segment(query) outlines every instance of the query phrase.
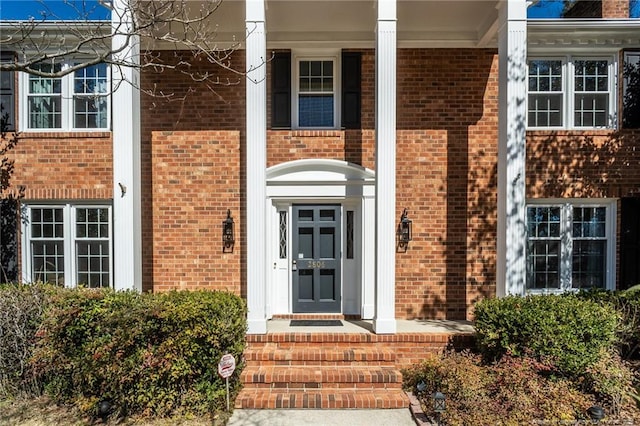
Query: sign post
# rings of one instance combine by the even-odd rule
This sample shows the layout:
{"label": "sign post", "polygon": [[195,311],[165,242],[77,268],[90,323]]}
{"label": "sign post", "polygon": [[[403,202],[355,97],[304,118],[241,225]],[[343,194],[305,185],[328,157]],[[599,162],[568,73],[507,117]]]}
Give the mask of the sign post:
{"label": "sign post", "polygon": [[235,359],[232,354],[226,354],[221,357],[218,366],[218,372],[220,376],[226,380],[226,396],[227,412],[230,408],[229,393],[229,382],[228,378],[232,375],[234,371],[236,366]]}

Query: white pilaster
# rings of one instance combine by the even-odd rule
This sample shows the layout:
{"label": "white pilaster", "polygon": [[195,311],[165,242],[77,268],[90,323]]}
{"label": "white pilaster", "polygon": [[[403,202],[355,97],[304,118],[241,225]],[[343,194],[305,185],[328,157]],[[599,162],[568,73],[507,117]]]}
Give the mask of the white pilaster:
{"label": "white pilaster", "polygon": [[362,303],[361,314],[362,319],[373,319],[375,315],[375,293],[376,272],[375,267],[376,263],[375,258],[376,235],[368,231],[375,228],[375,194],[370,196],[364,195],[362,203],[362,266],[362,282],[361,299]]}
{"label": "white pilaster", "polygon": [[396,0],[378,0],[378,13],[376,43],[376,197],[376,310],[373,326],[377,334],[391,334],[396,332],[395,307],[395,228],[396,224],[395,211],[396,201],[396,60],[397,36]]}
{"label": "white pilaster", "polygon": [[266,245],[265,237],[266,231],[266,68],[265,60],[266,44],[264,0],[246,0],[246,66],[247,70],[246,89],[246,191],[247,268],[248,334],[266,334],[266,265],[265,261]]}
{"label": "white pilaster", "polygon": [[526,135],[527,39],[526,0],[509,0],[502,3],[500,13],[499,44],[499,135],[498,158],[498,197],[497,296],[503,296],[509,294],[524,294],[526,275],[526,197],[525,174]]}
{"label": "white pilaster", "polygon": [[139,36],[126,37],[131,27],[132,13],[126,0],[114,0],[112,16],[112,46],[116,62],[124,63],[132,66],[112,66],[113,91],[112,99],[113,179],[113,265],[114,286],[116,290],[133,289],[142,291],[142,247],[141,224],[141,192],[140,115],[140,93],[139,88],[140,80],[139,69],[134,65],[139,64]]}

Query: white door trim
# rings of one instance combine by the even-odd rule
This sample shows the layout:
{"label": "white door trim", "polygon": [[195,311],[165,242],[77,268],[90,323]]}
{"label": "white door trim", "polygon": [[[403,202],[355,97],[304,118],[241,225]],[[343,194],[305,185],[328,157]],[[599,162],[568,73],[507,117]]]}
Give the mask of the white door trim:
{"label": "white door trim", "polygon": [[[375,192],[375,173],[368,169],[342,161],[334,160],[308,159],[283,163],[267,169],[267,243],[265,255],[267,287],[265,304],[268,318],[280,314],[288,314],[292,313],[291,292],[291,205],[301,203],[341,204],[343,229],[342,284],[342,313],[352,315],[359,315],[364,319],[373,319],[374,310],[374,280],[366,279],[375,275],[375,251],[366,249],[371,243],[367,237],[367,227],[375,222]],[[345,259],[346,211],[354,211],[354,259]],[[281,211],[287,212],[287,259],[280,258],[279,242],[280,238],[279,224]]]}

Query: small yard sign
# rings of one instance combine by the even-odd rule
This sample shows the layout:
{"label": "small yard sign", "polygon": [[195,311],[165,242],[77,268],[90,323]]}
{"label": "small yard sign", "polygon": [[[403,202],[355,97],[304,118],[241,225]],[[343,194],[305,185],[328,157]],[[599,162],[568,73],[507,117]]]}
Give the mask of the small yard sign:
{"label": "small yard sign", "polygon": [[230,408],[229,393],[229,382],[228,378],[232,375],[234,371],[236,366],[235,359],[232,354],[226,354],[221,357],[218,366],[218,372],[221,377],[225,379],[226,383],[227,403],[227,412]]}
{"label": "small yard sign", "polygon": [[235,363],[235,359],[232,354],[226,354],[222,356],[222,357],[218,365],[218,372],[221,377],[226,379],[232,375],[235,369],[236,364]]}

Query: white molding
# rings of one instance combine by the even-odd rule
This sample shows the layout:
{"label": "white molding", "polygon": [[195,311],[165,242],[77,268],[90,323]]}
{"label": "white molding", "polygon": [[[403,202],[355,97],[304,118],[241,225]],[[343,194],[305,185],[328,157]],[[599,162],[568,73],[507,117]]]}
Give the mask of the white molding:
{"label": "white molding", "polygon": [[503,296],[509,294],[524,294],[526,277],[526,216],[525,183],[526,129],[527,47],[526,0],[510,0],[502,3],[500,12],[499,47],[499,132],[498,155],[498,218],[497,241],[497,296]]}
{"label": "white molding", "polygon": [[396,176],[396,66],[397,43],[396,0],[379,0],[376,40],[376,193],[376,242],[375,247],[376,287],[375,300],[376,310],[373,325],[375,332],[379,334],[392,334],[396,332],[395,306],[395,236]]}
{"label": "white molding", "polygon": [[[356,231],[354,235],[356,251],[353,262],[357,263],[351,279],[353,287],[348,289],[357,301],[359,313],[363,319],[372,319],[374,303],[375,252],[373,248],[375,241],[374,233],[364,231],[375,228],[375,173],[368,169],[344,161],[324,159],[303,159],[280,164],[267,169],[267,192],[269,221],[271,229],[269,233],[270,239],[266,253],[267,276],[272,278],[268,289],[273,307],[282,310],[283,304],[282,295],[274,292],[287,292],[288,301],[287,312],[268,312],[268,314],[284,314],[293,312],[290,297],[290,270],[292,225],[291,206],[296,203],[316,203],[341,204],[345,223],[347,210],[354,210],[356,226]],[[278,211],[288,211],[288,258],[283,260],[278,258]],[[342,292],[347,291],[344,263],[346,259],[343,258],[342,279]],[[345,241],[346,233],[342,232],[342,245]],[[343,246],[343,256],[347,255]],[[343,308],[346,299],[342,298]],[[286,274],[281,272],[286,269]]]}
{"label": "white molding", "polygon": [[266,334],[267,301],[265,273],[267,273],[265,261],[266,242],[266,158],[266,38],[264,16],[264,0],[246,0],[246,148],[246,224],[247,246],[246,250],[247,262],[247,286],[248,334]]}
{"label": "white molding", "polygon": [[[113,126],[112,136],[113,144],[113,217],[114,229],[113,242],[114,288],[118,290],[133,289],[142,290],[141,176],[140,131],[140,73],[136,67],[122,67],[112,66],[113,84],[112,105],[117,106],[112,112]],[[119,32],[112,37],[112,44],[116,61],[120,59],[125,63],[139,63],[139,36],[128,37],[122,33],[122,26],[131,27],[131,13],[126,0],[113,0],[113,6],[118,12],[111,13],[113,29]],[[126,192],[121,191],[121,187],[126,188]]]}

